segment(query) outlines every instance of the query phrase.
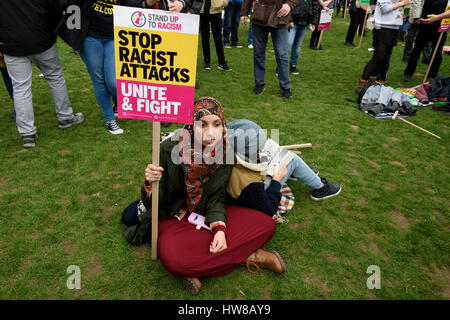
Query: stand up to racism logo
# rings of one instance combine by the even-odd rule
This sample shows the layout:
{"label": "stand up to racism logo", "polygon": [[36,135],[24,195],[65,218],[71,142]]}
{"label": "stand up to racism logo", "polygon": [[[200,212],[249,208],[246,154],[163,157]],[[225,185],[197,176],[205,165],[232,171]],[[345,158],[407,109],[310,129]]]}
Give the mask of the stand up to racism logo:
{"label": "stand up to racism logo", "polygon": [[131,20],[134,26],[139,27],[141,27],[145,25],[146,20],[144,15],[141,11],[137,11],[133,13],[131,17]]}

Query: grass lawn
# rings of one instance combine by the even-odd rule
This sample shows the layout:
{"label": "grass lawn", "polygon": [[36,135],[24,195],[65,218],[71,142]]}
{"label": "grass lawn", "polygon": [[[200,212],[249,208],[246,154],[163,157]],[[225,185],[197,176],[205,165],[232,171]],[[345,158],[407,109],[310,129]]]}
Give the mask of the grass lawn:
{"label": "grass lawn", "polygon": [[[299,76],[291,76],[293,99],[282,99],[275,72],[275,62],[272,45],[267,48],[266,92],[259,96],[252,94],[253,82],[252,51],[245,47],[248,27],[239,29],[242,48],[225,49],[226,58],[233,72],[217,71],[217,59],[212,41],[212,71],[203,70],[203,57],[200,45],[197,76],[200,86],[195,97],[210,96],[217,98],[224,107],[227,120],[247,118],[256,122],[266,129],[279,129],[280,144],[313,143],[313,148],[303,149],[302,158],[331,182],[340,182],[344,188],[339,196],[322,202],[309,199],[310,189],[298,182],[289,182],[296,198],[295,207],[287,214],[288,222],[277,226],[277,233],[265,247],[279,251],[286,263],[288,272],[280,277],[267,270],[255,275],[240,266],[225,277],[202,279],[203,288],[195,299],[450,299],[449,170],[449,117],[424,106],[410,121],[442,137],[441,141],[399,121],[375,120],[356,109],[355,87],[365,65],[373,53],[368,51],[373,37],[364,38],[361,49],[343,46],[349,18],[337,18],[322,37],[323,51],[309,50],[310,30],[305,36],[299,64]],[[167,272],[159,261],[152,261],[150,246],[133,247],[125,241],[120,228],[120,214],[128,204],[139,198],[144,169],[151,160],[152,123],[138,120],[118,120],[125,133],[117,137],[108,133],[86,69],[79,56],[73,55],[63,42],[59,40],[59,49],[70,98],[75,111],[84,113],[86,120],[82,125],[59,131],[52,101],[45,81],[36,68],[33,77],[33,97],[35,117],[39,138],[34,149],[24,150],[12,117],[13,105],[2,82],[0,86],[1,150],[0,191],[0,299],[194,299],[182,289],[181,281]],[[405,64],[400,60],[404,43],[400,42],[393,52],[387,85],[394,87],[404,86],[402,79]],[[69,265],[78,265],[81,271],[81,290],[69,290],[66,286]],[[381,274],[381,289],[366,288],[367,268],[372,265],[380,266]],[[420,62],[409,86],[418,85],[422,80],[427,66]],[[444,54],[439,75],[450,75],[450,57]],[[170,130],[182,125],[171,125]]]}

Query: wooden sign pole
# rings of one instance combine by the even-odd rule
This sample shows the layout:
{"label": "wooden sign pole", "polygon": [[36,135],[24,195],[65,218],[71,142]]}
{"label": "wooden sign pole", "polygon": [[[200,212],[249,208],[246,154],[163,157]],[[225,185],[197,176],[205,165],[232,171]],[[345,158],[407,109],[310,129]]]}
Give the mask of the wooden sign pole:
{"label": "wooden sign pole", "polygon": [[[152,184],[152,228],[151,232],[152,236],[151,242],[152,250],[152,259],[155,260],[157,259],[157,251],[158,229],[158,213],[159,191],[159,181],[153,181]],[[152,153],[152,164],[159,167],[160,143],[160,122],[153,122],[153,130]]]}
{"label": "wooden sign pole", "polygon": [[364,35],[366,24],[368,14],[368,10],[366,10],[366,12],[364,20],[363,27],[361,33],[360,40],[359,44],[357,48],[360,48],[362,44],[362,42]]}
{"label": "wooden sign pole", "polygon": [[320,34],[318,42],[317,49],[321,48],[320,47],[321,42],[323,34],[323,30],[324,32],[323,28],[320,32]]}
{"label": "wooden sign pole", "polygon": [[[426,133],[438,139],[441,139],[441,137],[419,126],[414,124],[414,123],[409,122],[409,121],[402,118],[397,118],[404,122]],[[397,109],[394,114],[392,118],[392,120],[394,120],[396,119],[399,112]]]}
{"label": "wooden sign pole", "polygon": [[346,11],[348,3],[348,0],[345,0],[345,2],[343,10],[344,10],[343,15],[344,20],[346,17]]}
{"label": "wooden sign pole", "polygon": [[441,32],[441,33],[438,40],[434,51],[431,59],[429,63],[427,71],[423,80],[422,84],[425,83],[432,65],[434,59],[438,49],[443,36],[444,32]]}

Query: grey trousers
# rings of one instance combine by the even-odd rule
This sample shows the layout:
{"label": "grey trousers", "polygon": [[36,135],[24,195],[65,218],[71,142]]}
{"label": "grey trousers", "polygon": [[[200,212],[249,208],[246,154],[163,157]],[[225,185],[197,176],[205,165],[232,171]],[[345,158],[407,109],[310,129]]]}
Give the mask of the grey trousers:
{"label": "grey trousers", "polygon": [[73,111],[69,100],[65,81],[62,73],[62,69],[55,41],[52,47],[41,53],[20,57],[4,55],[6,66],[12,81],[14,98],[14,104],[16,115],[16,122],[19,133],[22,136],[34,135],[37,131],[34,125],[34,114],[32,98],[32,62],[41,70],[48,85],[54,103],[58,121],[67,120],[73,118]]}

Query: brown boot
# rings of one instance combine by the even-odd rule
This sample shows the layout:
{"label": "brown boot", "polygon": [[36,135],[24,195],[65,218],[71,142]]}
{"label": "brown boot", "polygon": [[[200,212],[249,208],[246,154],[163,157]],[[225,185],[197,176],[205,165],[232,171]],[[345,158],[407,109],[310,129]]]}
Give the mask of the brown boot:
{"label": "brown boot", "polygon": [[279,254],[275,251],[271,251],[263,249],[258,249],[249,256],[245,262],[248,269],[251,273],[257,273],[260,267],[265,267],[278,274],[282,274],[286,272],[286,267],[283,260]]}
{"label": "brown boot", "polygon": [[372,86],[376,84],[376,81],[377,77],[375,76],[370,76],[369,78],[368,87]]}
{"label": "brown boot", "polygon": [[360,93],[363,88],[365,88],[369,87],[369,80],[360,79],[357,87],[355,91],[358,95]]}
{"label": "brown boot", "polygon": [[195,277],[186,277],[184,278],[183,279],[183,285],[184,287],[190,294],[195,295],[200,291],[201,287],[201,283],[199,279]]}

